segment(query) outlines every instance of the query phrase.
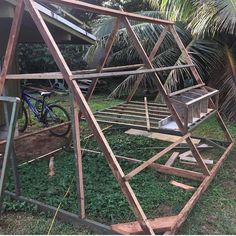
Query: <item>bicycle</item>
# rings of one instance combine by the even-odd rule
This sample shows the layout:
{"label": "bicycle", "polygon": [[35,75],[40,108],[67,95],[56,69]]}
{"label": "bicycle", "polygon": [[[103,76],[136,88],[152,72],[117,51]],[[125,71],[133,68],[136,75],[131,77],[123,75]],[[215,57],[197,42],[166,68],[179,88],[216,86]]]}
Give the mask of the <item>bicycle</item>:
{"label": "bicycle", "polygon": [[[20,119],[18,119],[18,126],[19,132],[24,132],[27,128],[29,120],[29,119],[25,105],[26,103],[32,112],[39,123],[43,124],[44,127],[48,127],[65,123],[64,125],[53,129],[49,130],[50,133],[55,136],[60,137],[66,136],[69,132],[71,128],[70,119],[70,117],[68,113],[64,108],[59,105],[55,104],[47,104],[46,99],[50,97],[52,93],[50,92],[41,92],[41,97],[43,98],[37,98],[24,91],[22,93],[22,107],[21,105],[22,113]],[[35,104],[34,106],[31,100],[35,100]]]}

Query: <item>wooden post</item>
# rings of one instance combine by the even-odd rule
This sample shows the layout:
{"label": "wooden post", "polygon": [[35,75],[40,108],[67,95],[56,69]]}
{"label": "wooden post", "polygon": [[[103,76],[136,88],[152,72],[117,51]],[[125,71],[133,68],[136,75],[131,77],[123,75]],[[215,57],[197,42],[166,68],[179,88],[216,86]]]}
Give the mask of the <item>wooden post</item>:
{"label": "wooden post", "polygon": [[76,173],[77,193],[77,195],[79,199],[79,215],[81,219],[85,219],[85,201],[84,192],[83,175],[82,160],[82,156],[80,140],[80,133],[79,122],[78,111],[79,107],[78,106],[78,102],[76,102],[72,95],[70,95],[71,103],[72,124],[73,144],[75,152],[75,157]]}
{"label": "wooden post", "polygon": [[24,4],[23,0],[17,0],[17,3],[14,16],[12,25],[9,37],[9,39],[5,56],[4,60],[0,78],[0,97],[3,93],[4,87],[7,74],[9,72],[13,58],[16,47],[19,34],[21,26],[22,19],[24,11]]}

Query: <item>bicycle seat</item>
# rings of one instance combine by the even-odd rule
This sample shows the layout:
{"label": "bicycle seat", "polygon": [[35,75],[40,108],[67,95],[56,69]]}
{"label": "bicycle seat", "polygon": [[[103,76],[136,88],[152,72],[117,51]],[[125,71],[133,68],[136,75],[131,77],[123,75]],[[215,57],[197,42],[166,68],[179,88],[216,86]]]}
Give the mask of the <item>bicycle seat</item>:
{"label": "bicycle seat", "polygon": [[45,97],[49,97],[52,93],[53,92],[41,92],[41,96]]}

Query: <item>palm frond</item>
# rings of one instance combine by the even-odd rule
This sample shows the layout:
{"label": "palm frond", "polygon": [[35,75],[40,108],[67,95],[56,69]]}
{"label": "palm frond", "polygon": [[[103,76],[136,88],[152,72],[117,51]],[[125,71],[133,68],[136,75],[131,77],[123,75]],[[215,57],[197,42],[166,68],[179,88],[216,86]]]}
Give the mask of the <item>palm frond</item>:
{"label": "palm frond", "polygon": [[175,21],[184,21],[188,20],[190,15],[191,15],[194,10],[194,8],[193,1],[179,0],[174,0],[176,1],[170,0],[162,0],[158,1],[154,0],[145,0],[150,4],[151,8],[152,8],[160,11],[165,18],[168,19]]}
{"label": "palm frond", "polygon": [[236,4],[235,0],[222,0],[208,1],[204,1],[204,4],[201,0],[197,0],[195,4],[196,11],[190,24],[190,28],[192,28],[192,32],[197,35],[210,34],[214,35],[219,32],[223,32],[229,34],[236,34]]}
{"label": "palm frond", "polygon": [[[221,57],[219,57],[219,49],[220,45],[218,45],[216,41],[205,40],[193,38],[191,42],[188,44],[187,49],[191,58],[197,69],[201,77],[207,80],[208,72],[217,69],[222,62]],[[188,86],[194,84],[193,76],[189,68],[185,68],[180,70],[174,70],[170,72],[166,80],[164,85],[168,92],[175,91],[177,88],[179,82],[181,81],[184,85]],[[181,53],[175,64],[177,66],[186,64]]]}
{"label": "palm frond", "polygon": [[224,66],[220,67],[222,73],[223,70],[225,72],[219,77],[220,76],[217,77],[216,88],[218,88],[220,92],[220,112],[224,114],[225,118],[226,118],[231,121],[235,122],[236,120],[236,68],[236,61],[231,50],[227,47],[225,49],[225,62]]}

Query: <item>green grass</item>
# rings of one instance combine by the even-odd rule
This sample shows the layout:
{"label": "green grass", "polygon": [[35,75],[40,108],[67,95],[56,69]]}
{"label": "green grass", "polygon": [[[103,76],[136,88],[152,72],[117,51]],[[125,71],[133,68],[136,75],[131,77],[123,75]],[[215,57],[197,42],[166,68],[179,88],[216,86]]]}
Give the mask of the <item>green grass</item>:
{"label": "green grass", "polygon": [[[236,191],[235,189],[236,177],[234,157],[235,150],[230,156],[209,188],[195,207],[186,222],[181,229],[179,233],[186,234],[236,234],[235,221],[236,215]],[[86,212],[89,218],[108,224],[135,220],[134,216],[121,192],[117,183],[103,155],[85,153],[83,160],[83,166],[85,190]],[[74,178],[75,174],[74,159],[73,153],[63,151],[56,156],[55,163],[56,176],[48,178],[48,161],[42,160],[30,165],[23,166],[19,169],[20,173],[22,186],[24,195],[39,200],[57,207],[69,186],[72,186],[69,196],[64,200],[62,208],[75,213],[79,211],[76,200],[76,184]],[[194,186],[198,186],[198,182],[186,180],[181,178],[159,174],[153,170],[147,169],[134,177],[130,182],[146,214],[149,218],[160,216],[177,214],[191,196],[193,194],[174,187],[169,184],[169,180],[176,180]],[[124,133],[124,130],[115,128],[105,132],[107,139],[115,154],[136,158],[141,160],[145,160],[156,154],[155,150],[145,148],[150,147],[165,146],[169,143],[138,136],[131,136]],[[10,231],[6,229],[1,232],[0,226],[0,233],[39,234],[46,234],[52,219],[52,215],[38,214],[35,207],[7,199],[4,203],[4,206],[7,212],[19,212],[2,217],[3,222],[10,225],[15,223],[14,215],[23,216],[17,221],[22,221],[22,223],[17,232]],[[223,135],[214,118],[212,118],[200,126],[194,133],[195,136],[207,136],[216,139],[221,139]],[[53,229],[53,233],[58,234],[87,234],[92,233],[82,228],[76,228],[68,224],[63,224],[57,222]],[[95,97],[90,103],[93,111],[99,110],[118,104],[121,100],[103,101],[101,97]],[[93,138],[88,141],[84,141],[83,138],[90,133],[85,122],[81,122],[82,140],[82,147],[95,150],[100,150]],[[222,154],[218,149],[213,151],[203,152],[204,156],[216,160]],[[120,164],[126,174],[138,165],[121,161]],[[227,124],[234,138],[236,138],[236,128],[231,124]],[[60,99],[60,105],[64,106],[68,105],[68,100]],[[164,157],[159,163],[164,163],[171,154]],[[12,180],[8,184],[8,189],[13,189]],[[21,213],[26,210],[29,213]]]}

